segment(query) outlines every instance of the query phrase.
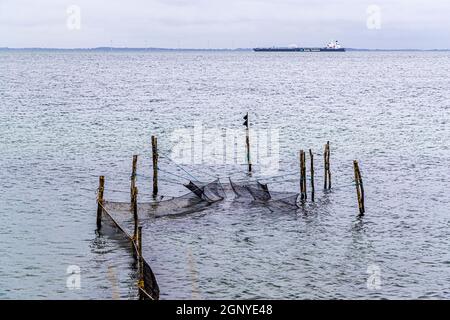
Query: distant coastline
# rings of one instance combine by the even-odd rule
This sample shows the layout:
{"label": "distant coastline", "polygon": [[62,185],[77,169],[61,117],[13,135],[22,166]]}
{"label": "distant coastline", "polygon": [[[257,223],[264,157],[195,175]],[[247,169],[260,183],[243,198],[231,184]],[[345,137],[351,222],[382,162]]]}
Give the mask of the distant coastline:
{"label": "distant coastline", "polygon": [[[176,52],[180,51],[197,52],[230,52],[253,51],[253,48],[238,48],[234,49],[228,48],[218,48],[214,49],[200,48],[158,48],[154,47],[146,48],[118,47],[106,47],[84,48],[41,48],[37,47],[33,48],[20,48],[0,47],[0,51],[59,51],[63,52],[70,51],[78,51],[101,52],[106,52],[110,51],[119,52],[129,51],[134,52],[145,52],[149,51],[154,52]],[[377,49],[355,48],[346,48],[346,51],[367,52],[449,52],[450,49]]]}

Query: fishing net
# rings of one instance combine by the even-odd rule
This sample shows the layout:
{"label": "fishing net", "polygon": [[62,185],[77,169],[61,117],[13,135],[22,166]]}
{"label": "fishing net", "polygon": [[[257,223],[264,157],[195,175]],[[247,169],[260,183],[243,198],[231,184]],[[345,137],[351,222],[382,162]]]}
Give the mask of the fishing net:
{"label": "fishing net", "polygon": [[299,194],[297,193],[283,192],[269,191],[268,184],[263,184],[258,181],[250,181],[242,183],[237,183],[229,179],[231,188],[235,194],[238,199],[248,199],[268,205],[287,208],[291,207],[298,207],[297,203]]}
{"label": "fishing net", "polygon": [[[211,203],[204,200],[193,193],[188,193],[178,197],[166,197],[162,200],[151,202],[138,202],[137,209],[139,219],[144,219],[147,217],[160,217],[170,215],[176,215],[198,211],[203,209]],[[121,221],[121,225],[133,225],[133,209],[130,202],[115,202],[105,201],[105,208]]]}
{"label": "fishing net", "polygon": [[130,235],[130,230],[127,228],[122,227],[123,223],[122,225],[115,219],[105,210],[103,210],[102,221],[102,226],[101,233],[107,235],[107,236],[117,240],[124,241],[129,241],[133,238]]}
{"label": "fishing net", "polygon": [[133,233],[134,221],[132,213],[132,208],[130,203],[122,202],[105,201],[103,203],[103,207],[107,214],[106,216],[114,221],[114,225],[123,232],[130,238]]}
{"label": "fishing net", "polygon": [[[103,201],[101,204],[103,208],[103,215],[102,217],[105,222],[105,229],[118,235],[122,238],[131,241],[134,249],[133,253],[135,257],[139,258],[139,254],[136,241],[132,235],[136,231],[138,221],[150,215],[155,217],[168,215],[181,214],[200,211],[207,206],[213,203],[224,199],[226,195],[224,190],[218,179],[212,182],[207,183],[188,181],[190,182],[184,186],[192,192],[178,197],[163,198],[158,201],[139,203],[136,206],[138,216],[138,220],[135,220],[134,213],[134,206],[129,202],[125,202]],[[139,290],[140,299],[148,300],[154,300],[159,298],[159,287],[152,269],[142,256],[142,264],[139,264],[143,278]]]}
{"label": "fishing net", "polygon": [[142,299],[145,300],[155,300],[154,297],[159,297],[160,291],[159,292],[159,287],[157,283],[156,278],[149,264],[148,264],[144,259],[142,263],[143,271],[143,276],[144,284],[143,289],[146,294],[142,295]]}
{"label": "fishing net", "polygon": [[190,181],[190,183],[183,185],[190,190],[203,200],[211,203],[223,200],[226,196],[224,189],[219,180],[218,179],[210,183],[205,183],[197,181],[195,182]]}
{"label": "fishing net", "polygon": [[[257,181],[234,182],[229,178],[229,184],[221,184],[218,178],[215,181],[211,182],[190,181],[184,185],[190,192],[178,197],[160,197],[158,201],[146,202],[138,202],[137,207],[138,216],[141,221],[151,217],[157,217],[181,215],[202,211],[213,203],[220,201],[226,198],[228,193],[234,195],[234,199],[238,201],[251,201],[266,205],[287,209],[298,207],[297,204],[299,193],[270,191],[268,185]],[[105,201],[104,206],[108,212],[110,212],[121,227],[131,234],[134,226],[133,209],[130,202],[121,202]]]}
{"label": "fishing net", "polygon": [[280,192],[276,192],[272,191],[269,193],[271,194],[271,198],[267,203],[268,206],[271,206],[279,209],[290,210],[294,208],[298,208],[298,203],[299,193]]}
{"label": "fishing net", "polygon": [[159,217],[171,215],[178,215],[183,214],[190,213],[202,210],[211,203],[209,203],[193,193],[189,193],[178,197],[174,197],[168,198],[164,200],[146,203],[138,203],[138,214],[140,217],[147,216]]}
{"label": "fishing net", "polygon": [[266,201],[270,199],[270,195],[267,184],[262,184],[258,181],[252,181],[246,182],[242,184],[236,183],[229,179],[231,187],[235,194],[239,198],[253,199],[257,200]]}
{"label": "fishing net", "polygon": [[[111,234],[112,231],[114,235],[118,235],[121,239],[130,241],[133,252],[133,257],[139,258],[139,251],[137,247],[136,240],[132,237],[130,232],[128,231],[113,217],[105,206],[106,202],[104,202],[102,206],[103,207],[102,214],[102,220],[103,224],[102,229],[102,233],[106,233]],[[154,300],[158,300],[160,291],[156,278],[151,268],[144,258],[141,256],[142,262],[142,270],[141,270],[143,277],[143,288],[139,288],[141,295],[142,299]],[[128,220],[127,222],[127,229],[130,228]],[[126,219],[121,222],[125,224]]]}
{"label": "fishing net", "polygon": [[[209,183],[195,182],[191,181],[184,186],[192,192],[176,197],[162,197],[159,201],[147,202],[138,202],[137,209],[139,219],[144,219],[147,217],[159,217],[171,215],[178,215],[196,212],[204,209],[213,203],[224,199],[226,195],[220,182],[217,180]],[[104,206],[108,212],[111,212],[118,221],[120,225],[128,230],[134,225],[133,216],[133,208],[130,202],[121,202],[105,201]]]}
{"label": "fishing net", "polygon": [[[234,194],[234,199],[247,200],[268,206],[273,208],[291,210],[298,207],[297,203],[299,194],[295,193],[270,191],[268,185],[256,181],[234,182],[229,178],[229,184],[222,184],[218,179],[212,182],[208,182],[190,181],[184,185],[190,192],[178,197],[161,197],[154,201],[150,202],[138,202],[136,206],[137,210],[138,219],[135,221],[134,212],[134,208],[130,202],[125,202],[103,201],[103,216],[112,229],[114,233],[130,241],[133,245],[133,253],[135,257],[139,258],[136,242],[133,235],[137,227],[137,223],[149,217],[158,217],[183,214],[201,211],[212,204],[226,198],[228,193]],[[139,286],[139,295],[141,299],[159,299],[159,288],[154,273],[149,265],[142,256],[142,262],[139,266],[142,275],[142,285]]]}

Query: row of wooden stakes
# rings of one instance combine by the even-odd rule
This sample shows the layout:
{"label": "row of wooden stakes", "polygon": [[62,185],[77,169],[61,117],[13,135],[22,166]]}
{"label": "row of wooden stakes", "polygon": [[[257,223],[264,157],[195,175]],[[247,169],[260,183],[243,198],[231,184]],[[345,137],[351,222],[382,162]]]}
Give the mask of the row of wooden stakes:
{"label": "row of wooden stakes", "polygon": [[[158,195],[158,159],[159,159],[157,143],[157,137],[153,136],[151,138],[152,145],[152,149],[153,179],[152,194],[154,197]],[[133,155],[132,168],[131,178],[130,191],[131,202],[133,203],[134,190],[136,190],[137,165],[138,157],[137,155]]]}
{"label": "row of wooden stakes", "polygon": [[[307,201],[307,186],[306,179],[307,181],[306,168],[306,154],[304,150],[300,150],[299,154],[300,166],[300,198],[302,202]],[[330,145],[329,141],[325,144],[324,153],[324,189],[327,190],[331,189],[331,182],[330,159]],[[311,149],[309,149],[310,163],[310,172],[311,194],[311,199],[313,203],[315,196],[314,169],[314,157],[313,153]]]}
{"label": "row of wooden stakes", "polygon": [[[359,167],[358,160],[353,162],[356,191],[359,211],[361,216],[365,214],[364,197],[364,187]],[[306,157],[306,153],[301,149],[299,154],[300,166],[300,200],[303,204],[308,199],[307,190]],[[158,193],[158,150],[157,137],[153,136],[151,137],[152,147],[153,177],[153,183],[152,194],[156,197]],[[324,163],[324,190],[330,190],[332,185],[331,179],[330,160],[330,143],[328,140],[324,147],[323,159]],[[134,194],[137,189],[136,187],[137,165],[138,155],[133,156],[130,190],[131,204],[137,199]],[[314,166],[314,155],[311,149],[309,148],[310,167],[311,202],[315,202],[315,184],[314,177],[315,173]],[[249,173],[251,173],[251,168],[249,165]]]}
{"label": "row of wooden stakes", "polygon": [[[354,170],[355,183],[357,195],[358,206],[360,215],[364,215],[365,211],[364,200],[364,188],[362,179],[359,167],[358,161],[354,160],[353,164]],[[300,199],[303,204],[308,199],[307,193],[307,189],[306,158],[306,154],[304,150],[300,150],[299,154],[300,170]],[[330,156],[330,145],[329,141],[325,144],[323,157],[324,159],[324,189],[327,190],[331,189],[331,185]],[[313,203],[315,198],[314,165],[314,157],[313,153],[311,149],[309,149],[310,163],[310,173],[311,195],[311,200]]]}

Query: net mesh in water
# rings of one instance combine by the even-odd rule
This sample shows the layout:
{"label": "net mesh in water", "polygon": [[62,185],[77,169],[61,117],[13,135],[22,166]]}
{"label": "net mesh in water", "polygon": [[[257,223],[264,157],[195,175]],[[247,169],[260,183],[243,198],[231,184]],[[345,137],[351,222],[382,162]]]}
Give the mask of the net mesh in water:
{"label": "net mesh in water", "polygon": [[299,193],[287,193],[289,192],[283,193],[285,192],[280,193],[271,191],[271,198],[267,203],[267,205],[281,209],[289,210],[294,208],[298,208],[298,203]]}
{"label": "net mesh in water", "polygon": [[156,278],[149,264],[148,264],[144,259],[142,263],[143,271],[143,278],[144,282],[143,284],[143,288],[142,288],[146,294],[140,296],[144,300],[156,300],[152,297],[159,297],[159,287],[157,283]]}
{"label": "net mesh in water", "polygon": [[[102,207],[102,218],[113,231],[116,234],[120,235],[122,239],[127,239],[131,242],[134,249],[134,256],[140,259],[139,268],[143,278],[139,283],[139,292],[140,299],[149,299],[154,300],[159,299],[159,287],[157,283],[156,278],[149,264],[139,254],[138,245],[134,235],[138,223],[134,216],[134,206],[129,202],[125,202],[104,201],[100,204]],[[149,215],[154,217],[200,211],[207,206],[213,203],[224,199],[225,193],[223,188],[218,180],[208,183],[195,182],[191,181],[185,185],[191,192],[179,197],[172,197],[158,201],[136,204],[138,220]]]}
{"label": "net mesh in water", "polygon": [[258,181],[251,181],[243,183],[236,183],[229,179],[231,187],[236,196],[236,197],[266,201],[270,199],[270,195],[267,184],[262,184]]}
{"label": "net mesh in water", "polygon": [[191,181],[187,184],[183,185],[190,190],[203,200],[211,203],[223,200],[226,196],[224,189],[218,178],[217,180],[209,183],[205,183],[197,181],[195,182]]}
{"label": "net mesh in water", "polygon": [[299,193],[269,191],[269,188],[267,184],[263,184],[258,181],[251,181],[242,183],[238,183],[234,182],[230,179],[231,188],[235,194],[237,198],[244,199],[248,199],[268,205],[290,208],[298,207],[298,199]]}
{"label": "net mesh in water", "polygon": [[[158,300],[159,298],[160,290],[154,274],[150,266],[146,261],[144,257],[140,256],[139,251],[137,245],[137,241],[131,234],[127,229],[129,229],[129,224],[126,228],[122,225],[113,217],[105,206],[105,202],[100,204],[102,207],[102,220],[104,225],[103,229],[107,229],[106,231],[114,230],[114,234],[119,235],[122,239],[130,241],[131,245],[130,247],[133,249],[133,256],[142,262],[138,267],[143,269],[139,271],[142,275],[142,286],[139,286],[140,298],[146,300]],[[125,224],[126,219],[121,222]]]}
{"label": "net mesh in water", "polygon": [[[220,201],[226,198],[228,193],[233,193],[235,199],[247,200],[278,209],[282,209],[291,210],[298,207],[297,203],[299,194],[295,193],[270,191],[268,185],[258,181],[234,182],[229,178],[229,184],[222,184],[218,179],[214,181],[206,183],[197,181],[191,181],[184,185],[190,192],[178,197],[161,197],[158,201],[148,202],[137,202],[137,211],[138,221],[147,217],[158,217],[183,214],[197,212],[216,202]],[[137,220],[134,219],[134,208],[130,202],[117,202],[104,200],[101,204],[103,208],[103,216],[116,231],[122,238],[127,239],[132,243],[134,250],[134,256],[141,259],[140,270],[142,277],[139,287],[140,298],[154,300],[159,299],[159,288],[154,274],[150,266],[143,257],[139,257],[139,252],[134,234],[137,227]]]}
{"label": "net mesh in water", "polygon": [[[152,217],[159,217],[171,215],[178,215],[200,211],[204,209],[211,204],[224,199],[225,194],[219,180],[208,183],[196,182],[191,181],[184,186],[192,192],[176,197],[162,197],[159,201],[147,202],[138,202],[137,207],[137,211],[139,218]],[[129,226],[133,224],[133,208],[130,202],[123,202],[105,201],[104,206],[110,213],[114,215],[122,226]]]}

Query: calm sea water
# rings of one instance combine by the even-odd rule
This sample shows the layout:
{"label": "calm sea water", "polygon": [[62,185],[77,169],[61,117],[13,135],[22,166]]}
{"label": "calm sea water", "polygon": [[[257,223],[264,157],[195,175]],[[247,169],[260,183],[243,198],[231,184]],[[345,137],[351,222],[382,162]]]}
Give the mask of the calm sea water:
{"label": "calm sea water", "polygon": [[[160,149],[167,153],[174,146],[170,138],[175,129],[190,128],[199,120],[207,128],[241,128],[242,115],[249,111],[253,128],[275,128],[280,130],[280,175],[298,170],[298,149],[313,149],[317,158],[317,201],[295,212],[272,212],[262,207],[225,203],[185,217],[155,219],[147,226],[144,237],[145,253],[159,282],[163,298],[450,298],[449,205],[450,169],[450,53],[376,53],[310,54],[174,52],[170,53],[0,52],[0,299],[30,298],[85,299],[136,298],[136,281],[132,258],[126,247],[117,240],[95,234],[95,193],[100,173],[106,176],[106,199],[127,200],[132,154],[140,154],[139,173],[151,175],[150,135],[158,135]],[[366,190],[366,216],[359,220],[352,174],[352,159],[359,159]],[[331,164],[335,188],[330,192],[321,191],[322,175],[321,150],[328,139],[332,147]],[[191,174],[206,181],[207,174],[232,175],[244,166],[203,166],[201,174],[198,167],[183,167]],[[183,188],[173,183],[182,179],[162,172],[161,194],[181,194]],[[81,271],[81,288],[73,291],[67,287],[67,267],[78,265]],[[298,181],[279,181],[270,184],[276,190],[298,191]],[[151,181],[143,176],[137,180],[143,197],[150,192]],[[161,158],[160,168],[174,173],[175,165]],[[366,285],[372,275],[381,281],[376,289]],[[180,177],[188,174],[178,170]]]}

